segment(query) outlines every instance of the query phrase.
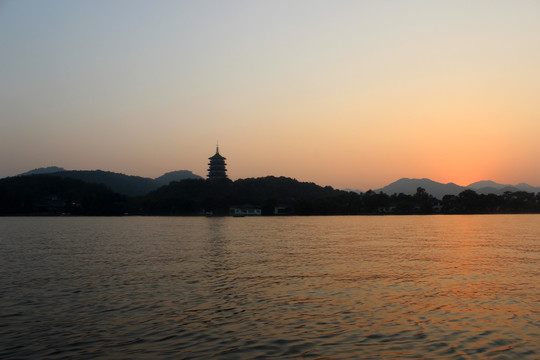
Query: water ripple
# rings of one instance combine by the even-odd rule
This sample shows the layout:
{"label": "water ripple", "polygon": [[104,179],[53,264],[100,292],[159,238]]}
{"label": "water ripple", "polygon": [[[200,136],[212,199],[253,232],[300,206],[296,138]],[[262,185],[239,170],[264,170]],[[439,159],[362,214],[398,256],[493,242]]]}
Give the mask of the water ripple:
{"label": "water ripple", "polygon": [[77,358],[246,359],[350,359],[536,359],[540,354],[537,338],[540,331],[540,304],[538,280],[540,273],[540,218],[536,215],[478,216],[259,218],[228,219],[180,218],[2,218],[1,250],[0,305],[0,359],[66,359]]}

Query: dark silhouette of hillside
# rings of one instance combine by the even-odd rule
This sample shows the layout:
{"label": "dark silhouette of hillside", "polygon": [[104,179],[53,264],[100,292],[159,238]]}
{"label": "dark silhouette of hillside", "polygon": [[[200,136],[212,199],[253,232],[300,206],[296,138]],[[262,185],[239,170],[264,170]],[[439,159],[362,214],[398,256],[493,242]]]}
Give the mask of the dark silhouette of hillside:
{"label": "dark silhouette of hillside", "polygon": [[93,183],[105,185],[115,192],[125,195],[132,196],[142,196],[158,188],[159,186],[153,179],[136,176],[125,175],[123,174],[99,170],[72,170],[70,171],[64,171],[51,174],[50,175],[82,180],[88,183]]}
{"label": "dark silhouette of hillside", "polygon": [[390,195],[404,193],[402,194],[414,195],[418,187],[421,187],[429,193],[439,199],[448,194],[456,195],[467,188],[451,183],[445,184],[439,183],[429,179],[416,179],[402,178],[380,189],[374,190],[377,192],[382,192]]}
{"label": "dark silhouette of hillside", "polygon": [[469,188],[456,195],[445,195],[441,201],[430,194],[422,187],[418,187],[413,195],[400,193],[391,195],[380,192],[369,191],[361,194],[346,191],[336,190],[331,187],[322,187],[312,183],[307,183],[284,177],[265,177],[215,183],[202,180],[188,180],[172,183],[147,195],[140,207],[142,213],[157,215],[171,214],[180,215],[194,215],[209,211],[215,214],[227,214],[229,206],[246,204],[255,205],[261,208],[263,215],[271,215],[276,206],[285,205],[299,215],[396,214],[422,214],[445,213],[451,214],[540,212],[540,194],[521,192],[507,192],[502,195],[488,194],[478,194]]}
{"label": "dark silhouette of hillside", "polygon": [[463,191],[469,189],[482,194],[494,194],[501,195],[508,191],[512,192],[523,191],[536,193],[540,192],[540,188],[531,186],[527,184],[523,183],[516,185],[509,185],[499,184],[490,180],[486,181],[481,181],[473,183],[465,187],[450,183],[444,184],[428,179],[416,179],[402,178],[382,188],[375,190],[375,192],[382,192],[389,195],[402,193],[408,195],[413,195],[418,187],[422,187],[430,194],[439,199],[446,195],[457,195]]}
{"label": "dark silhouette of hillside", "polygon": [[176,170],[178,171],[174,171],[166,173],[161,176],[154,179],[155,182],[160,186],[162,186],[167,185],[173,181],[180,181],[186,179],[202,179],[202,177],[192,173],[191,171],[187,170]]}
{"label": "dark silhouette of hillside", "polygon": [[32,170],[18,176],[24,176],[42,174],[82,180],[89,183],[103,184],[112,190],[123,195],[134,196],[143,196],[155,190],[161,186],[166,185],[172,181],[179,181],[188,178],[202,178],[194,174],[190,171],[186,170],[173,171],[165,174],[155,179],[129,175],[107,171],[97,170],[66,170],[56,167],[48,167]]}
{"label": "dark silhouette of hillside", "polygon": [[0,215],[58,215],[62,214],[85,215],[120,215],[125,213],[129,202],[127,197],[114,192],[104,185],[89,183],[80,180],[47,175],[32,175],[0,179]]}
{"label": "dark silhouette of hillside", "polygon": [[21,174],[18,176],[34,175],[49,174],[59,172],[61,171],[65,171],[65,169],[61,167],[54,166],[51,166],[47,167],[37,168]]}
{"label": "dark silhouette of hillside", "polygon": [[355,200],[359,205],[360,195],[354,193],[337,190],[330,187],[322,187],[312,183],[304,183],[290,178],[269,176],[271,177],[243,179],[232,181],[215,182],[203,180],[184,180],[180,182],[174,182],[147,195],[141,205],[143,212],[147,214],[196,214],[205,211],[210,211],[215,214],[227,214],[229,207],[235,205],[250,204],[260,206],[264,215],[272,214],[276,205],[284,205],[293,208],[296,214],[307,215],[340,213],[345,214],[358,212],[359,208],[353,209],[350,204]]}
{"label": "dark silhouette of hillside", "polygon": [[174,181],[143,196],[131,197],[118,194],[105,186],[67,177],[46,175],[33,175],[0,179],[0,215],[56,215],[66,213],[77,215],[117,215],[126,213],[141,215],[201,215],[207,213],[215,215],[227,215],[232,206],[249,206],[260,208],[263,215],[273,215],[276,208],[287,209],[286,214],[309,215],[401,214],[427,214],[540,213],[540,194],[522,191],[506,192],[501,195],[491,194],[480,194],[468,188],[456,195],[444,195],[440,201],[421,187],[417,188],[414,194],[395,193],[391,195],[381,192],[370,191],[363,193],[344,191],[284,177],[270,177],[217,181],[198,179],[189,179]]}

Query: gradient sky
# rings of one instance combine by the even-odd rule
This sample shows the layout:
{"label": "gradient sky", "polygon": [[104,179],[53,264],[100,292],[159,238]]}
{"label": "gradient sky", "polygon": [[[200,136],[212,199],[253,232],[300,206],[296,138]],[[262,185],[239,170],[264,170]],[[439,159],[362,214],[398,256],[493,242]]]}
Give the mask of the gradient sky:
{"label": "gradient sky", "polygon": [[208,159],[219,140],[221,154],[227,157],[229,176],[233,179],[271,175],[286,176],[339,188],[376,189],[403,177],[424,178],[464,185],[487,178],[501,183],[540,185],[540,0],[509,1],[407,1],[298,1],[209,1],[9,0],[0,2],[0,177],[12,176],[34,168],[54,165],[72,169],[100,169],[153,178],[171,170],[187,169],[205,177]]}

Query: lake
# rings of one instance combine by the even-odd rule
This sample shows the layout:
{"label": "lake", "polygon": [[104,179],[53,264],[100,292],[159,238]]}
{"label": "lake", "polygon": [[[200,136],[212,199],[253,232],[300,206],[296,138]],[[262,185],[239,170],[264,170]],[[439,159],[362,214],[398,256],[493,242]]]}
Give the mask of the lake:
{"label": "lake", "polygon": [[540,215],[491,215],[435,216],[268,217],[222,218],[182,217],[0,217],[0,358],[5,359],[106,359],[267,359],[352,359],[540,359]]}

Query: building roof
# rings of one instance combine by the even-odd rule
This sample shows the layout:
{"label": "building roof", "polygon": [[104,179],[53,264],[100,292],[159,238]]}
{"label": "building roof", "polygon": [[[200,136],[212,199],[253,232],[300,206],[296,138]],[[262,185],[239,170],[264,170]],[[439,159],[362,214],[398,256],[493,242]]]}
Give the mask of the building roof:
{"label": "building roof", "polygon": [[219,148],[217,145],[216,149],[216,153],[213,156],[208,159],[212,160],[226,160],[226,158],[220,155],[219,152]]}

